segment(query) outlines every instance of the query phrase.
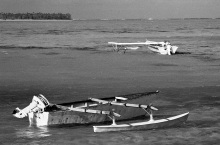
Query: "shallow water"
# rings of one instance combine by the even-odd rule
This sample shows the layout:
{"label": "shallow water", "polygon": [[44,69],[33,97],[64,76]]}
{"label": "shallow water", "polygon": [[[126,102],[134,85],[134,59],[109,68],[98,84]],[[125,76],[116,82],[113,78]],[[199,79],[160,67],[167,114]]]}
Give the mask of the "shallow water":
{"label": "shallow water", "polygon": [[19,48],[28,49],[32,48],[41,49],[55,48],[56,47],[61,48],[78,49],[82,50],[89,49],[99,49],[104,50],[109,49],[107,43],[108,41],[125,42],[130,42],[145,41],[146,39],[158,41],[169,40],[173,44],[178,45],[184,52],[195,52],[207,50],[217,52],[216,47],[219,45],[220,29],[219,19],[186,20],[155,20],[151,21],[145,20],[115,20],[103,21],[99,20],[87,21],[26,21],[0,21],[1,40],[0,44],[1,48]]}
{"label": "shallow water", "polygon": [[[1,139],[1,143],[6,144],[76,144],[80,144],[84,145],[91,144],[147,144],[145,143],[154,144],[218,144],[220,139],[219,123],[220,117],[219,118],[220,108],[219,106],[220,102],[220,87],[198,87],[196,88],[181,88],[183,89],[172,88],[160,89],[161,92],[157,95],[153,97],[149,97],[148,101],[152,103],[159,108],[160,111],[154,112],[155,116],[175,115],[189,111],[190,113],[188,121],[184,124],[170,128],[152,130],[132,131],[101,133],[94,133],[92,129],[92,125],[81,126],[49,127],[39,127],[28,126],[28,122],[27,118],[23,119],[17,119],[11,116],[11,111],[16,105],[23,106],[26,104],[20,102],[29,102],[26,100],[22,100],[20,96],[9,96],[5,97],[1,95],[1,102],[6,101],[9,105],[3,104],[1,106],[1,127],[0,125],[1,133],[0,135]],[[54,102],[59,101],[54,98]],[[13,101],[7,101],[13,99]]]}
{"label": "shallow water", "polygon": [[[42,21],[20,21],[18,22],[0,21],[0,108],[1,112],[0,125],[0,143],[5,144],[95,144],[101,145],[104,144],[177,144],[218,144],[220,140],[220,116],[219,118],[220,110],[220,50],[220,20],[208,19],[202,20],[155,20],[151,21],[143,20],[135,20],[83,21],[56,21],[52,22]],[[93,133],[92,126],[50,127],[29,127],[28,118],[20,119],[14,118],[11,114],[14,108],[18,107],[23,108],[29,104],[33,96],[41,93],[47,97],[51,103],[60,103],[84,99],[91,97],[107,97],[126,94],[142,92],[160,90],[160,93],[154,97],[149,97],[148,103],[152,103],[160,110],[154,113],[157,116],[175,115],[189,111],[190,114],[187,122],[180,126],[171,128],[145,131],[131,131],[111,133]],[[124,54],[113,52],[111,46],[106,45],[108,41],[127,42],[145,41],[145,39],[159,41],[168,40],[173,44],[179,47],[177,55],[169,56],[163,56],[152,53],[148,50],[143,48],[137,51],[129,51]]]}

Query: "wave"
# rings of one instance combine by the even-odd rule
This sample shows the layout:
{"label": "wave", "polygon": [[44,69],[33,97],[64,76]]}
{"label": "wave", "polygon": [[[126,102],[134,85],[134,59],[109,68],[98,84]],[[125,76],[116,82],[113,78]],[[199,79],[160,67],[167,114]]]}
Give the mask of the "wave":
{"label": "wave", "polygon": [[220,30],[220,27],[206,27],[203,29],[214,30]]}
{"label": "wave", "polygon": [[50,46],[50,47],[34,46],[21,46],[7,45],[3,45],[5,46],[0,46],[0,49],[20,49],[24,50],[37,49],[64,49],[75,50],[86,51],[90,50],[88,51],[95,51],[99,49],[100,48],[96,46],[92,47],[84,46],[86,47],[80,47],[64,46],[56,47]]}
{"label": "wave", "polygon": [[162,30],[158,30],[155,32],[169,32],[171,31]]}
{"label": "wave", "polygon": [[56,30],[49,30],[48,29],[47,34],[60,35],[64,34],[64,31]]}
{"label": "wave", "polygon": [[83,30],[48,30],[46,31],[36,31],[31,33],[35,34],[39,34],[52,35],[66,35],[74,33],[79,33],[85,31]]}
{"label": "wave", "polygon": [[190,30],[190,28],[186,27],[181,27],[174,29],[177,31],[187,30]]}
{"label": "wave", "polygon": [[0,46],[0,49],[25,49],[23,50],[28,49],[47,49],[60,48],[58,47],[49,47],[35,46],[22,46],[8,45],[3,45],[5,46]]}
{"label": "wave", "polygon": [[67,49],[72,50],[76,50],[85,51],[89,51],[87,50],[92,51],[96,51],[97,49],[97,47],[89,47],[85,46],[87,47],[68,47]]}
{"label": "wave", "polygon": [[47,53],[42,53],[40,54],[49,55],[59,55],[61,53],[53,52],[45,52]]}
{"label": "wave", "polygon": [[202,45],[199,47],[203,47],[206,48],[211,46],[206,45]]}
{"label": "wave", "polygon": [[137,33],[152,32],[163,32],[161,33],[166,32],[172,32],[168,30],[163,30],[147,29],[146,30],[140,29],[125,28],[123,29],[101,29],[93,28],[95,29],[91,28],[86,28],[88,29],[83,29],[79,31],[79,32],[83,31],[81,32],[87,31],[96,32],[107,33],[111,33],[115,34],[120,33]]}

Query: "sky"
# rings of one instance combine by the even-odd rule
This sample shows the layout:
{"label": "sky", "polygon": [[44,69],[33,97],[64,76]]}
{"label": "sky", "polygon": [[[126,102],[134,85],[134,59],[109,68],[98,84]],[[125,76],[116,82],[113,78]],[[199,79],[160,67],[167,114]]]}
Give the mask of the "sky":
{"label": "sky", "polygon": [[144,19],[151,18],[156,19],[179,18],[220,18],[220,0],[0,0],[0,12],[23,13],[41,12],[44,13],[70,13],[73,19]]}

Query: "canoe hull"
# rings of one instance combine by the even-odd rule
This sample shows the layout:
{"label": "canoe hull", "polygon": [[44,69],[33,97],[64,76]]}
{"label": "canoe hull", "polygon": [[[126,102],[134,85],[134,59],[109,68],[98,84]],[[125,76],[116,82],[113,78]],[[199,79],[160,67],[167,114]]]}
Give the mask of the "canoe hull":
{"label": "canoe hull", "polygon": [[103,122],[108,120],[108,119],[107,115],[95,114],[90,114],[81,112],[69,111],[55,111],[57,112],[52,112],[34,113],[29,113],[29,119],[30,125],[35,126],[44,126],[57,125],[74,124],[85,124]]}
{"label": "canoe hull", "polygon": [[[148,46],[148,48],[152,51],[156,53],[158,53],[162,55],[167,55],[168,54],[167,50],[164,49],[164,47],[156,46],[150,46],[152,45]],[[171,54],[175,54],[178,48],[177,46],[172,46],[171,49]]]}
{"label": "canoe hull", "polygon": [[164,119],[149,121],[135,123],[125,124],[117,125],[99,126],[93,126],[94,132],[102,132],[119,131],[137,130],[148,130],[152,129],[165,128],[173,126],[178,125],[186,121],[188,117],[189,113],[190,112],[186,113],[172,117],[171,117]]}
{"label": "canoe hull", "polygon": [[[58,111],[47,111],[40,113],[34,113],[32,112],[28,114],[30,125],[35,126],[43,126],[60,125],[81,124],[92,124],[97,123],[108,122],[112,120],[108,117],[108,115],[80,112],[67,110],[60,110]],[[115,120],[124,120],[129,119],[140,116],[145,114],[145,112],[139,109],[130,107],[119,106],[115,106],[106,104],[101,105],[97,104],[98,105],[87,107],[83,107],[81,108],[92,109],[97,110],[110,111],[114,108],[116,113],[123,115]],[[135,103],[139,104],[147,101],[148,96],[154,94],[159,93],[157,92],[151,92],[149,93],[143,93],[143,96],[140,92],[137,96],[139,97],[135,97],[134,98],[135,94],[132,94],[132,98],[129,98],[129,96],[127,96],[128,100],[126,101],[121,101],[124,102]],[[126,96],[122,96],[125,97],[126,99]]]}

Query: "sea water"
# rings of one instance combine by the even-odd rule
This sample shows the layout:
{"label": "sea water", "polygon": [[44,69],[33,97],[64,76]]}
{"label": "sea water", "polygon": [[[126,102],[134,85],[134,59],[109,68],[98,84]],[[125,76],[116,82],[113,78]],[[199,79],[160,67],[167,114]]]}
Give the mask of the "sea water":
{"label": "sea water", "polygon": [[[177,56],[181,59],[182,56],[186,55],[186,59],[199,59],[203,61],[214,61],[215,69],[219,70],[220,48],[220,19],[177,19],[173,20],[85,20],[63,21],[0,21],[0,51],[1,55],[0,86],[0,111],[1,115],[0,120],[0,144],[75,144],[110,145],[121,144],[182,144],[218,144],[220,139],[219,137],[220,133],[219,117],[219,86],[211,87],[201,87],[197,81],[199,88],[192,88],[172,90],[172,88],[164,89],[164,92],[157,100],[163,100],[162,112],[168,114],[167,110],[191,111],[189,122],[179,127],[166,129],[145,131],[131,131],[111,133],[94,133],[91,125],[87,126],[55,127],[37,127],[29,126],[28,118],[20,119],[14,118],[11,113],[15,107],[24,106],[29,104],[32,99],[27,100],[27,96],[37,93],[41,93],[40,90],[48,94],[56,91],[53,97],[49,98],[54,102],[62,102],[62,100],[80,100],[76,97],[71,96],[64,98],[60,97],[62,92],[55,90],[43,89],[43,84],[39,90],[33,93],[28,91],[29,87],[24,85],[30,83],[18,78],[7,78],[25,86],[19,85],[11,87],[2,77],[6,77],[17,73],[12,71],[5,66],[5,57],[2,55],[8,55],[12,50],[21,51],[31,51],[52,50],[54,49],[62,51],[68,50],[79,51],[91,51],[100,52],[106,55],[112,54],[112,47],[106,43],[110,41],[117,42],[144,42],[146,39],[154,41],[162,41],[167,40],[179,47]],[[152,54],[148,49],[141,49],[131,53],[138,58],[142,53],[152,58]],[[99,93],[106,94],[101,89],[94,90],[92,97],[96,97]],[[110,90],[115,90],[115,95],[122,87],[116,86]],[[88,94],[93,91],[86,89],[78,93],[83,93]],[[174,104],[165,103],[164,99],[168,100]],[[161,62],[156,67],[160,67],[165,63]],[[21,70],[20,74],[28,70]],[[69,92],[74,92],[74,89],[70,89]],[[80,66],[75,69],[81,69]],[[82,87],[87,84],[81,84]],[[96,81],[94,77],[94,85]],[[200,117],[201,112],[203,113]]]}
{"label": "sea water", "polygon": [[218,54],[218,46],[220,42],[218,42],[220,34],[220,19],[179,19],[175,20],[106,20],[98,20],[64,21],[0,21],[0,28],[1,36],[0,47],[5,49],[14,48],[30,49],[33,48],[43,49],[56,48],[64,48],[84,50],[87,49],[98,49],[103,50],[109,49],[107,42],[111,41],[116,42],[144,42],[146,39],[154,41],[162,41],[167,40],[171,42],[171,44],[179,46],[182,50],[180,51],[201,53],[209,49],[209,53]]}

